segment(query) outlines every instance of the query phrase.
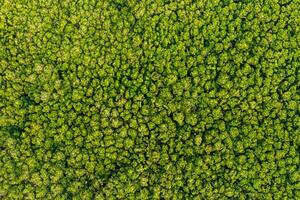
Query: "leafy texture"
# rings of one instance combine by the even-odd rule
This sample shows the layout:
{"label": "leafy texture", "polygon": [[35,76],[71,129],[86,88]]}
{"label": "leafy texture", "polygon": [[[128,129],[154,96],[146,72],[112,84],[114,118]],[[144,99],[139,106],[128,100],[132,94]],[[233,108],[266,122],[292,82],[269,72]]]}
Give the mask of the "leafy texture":
{"label": "leafy texture", "polygon": [[98,0],[0,0],[0,198],[5,199],[220,199],[300,199],[299,153],[300,137],[299,73],[300,59],[300,0],[182,0],[178,1],[158,0]]}

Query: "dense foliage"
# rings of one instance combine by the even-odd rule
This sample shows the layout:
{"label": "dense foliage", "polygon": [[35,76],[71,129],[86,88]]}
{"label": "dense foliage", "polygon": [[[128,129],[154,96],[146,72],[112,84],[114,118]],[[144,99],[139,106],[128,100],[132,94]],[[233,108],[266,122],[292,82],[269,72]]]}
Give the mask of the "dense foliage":
{"label": "dense foliage", "polygon": [[0,199],[240,199],[300,199],[299,149],[300,141],[300,79],[300,0],[153,0],[0,0]]}

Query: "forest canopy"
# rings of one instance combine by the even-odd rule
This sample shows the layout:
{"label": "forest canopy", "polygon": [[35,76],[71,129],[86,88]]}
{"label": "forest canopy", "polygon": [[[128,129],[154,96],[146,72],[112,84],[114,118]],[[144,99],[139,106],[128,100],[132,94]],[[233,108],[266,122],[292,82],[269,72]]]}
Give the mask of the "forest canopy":
{"label": "forest canopy", "polygon": [[76,199],[80,200],[91,199],[242,199],[285,200],[300,199],[299,147],[300,143],[300,45],[300,0],[182,0],[178,1],[162,0],[100,0],[0,0],[0,199]]}

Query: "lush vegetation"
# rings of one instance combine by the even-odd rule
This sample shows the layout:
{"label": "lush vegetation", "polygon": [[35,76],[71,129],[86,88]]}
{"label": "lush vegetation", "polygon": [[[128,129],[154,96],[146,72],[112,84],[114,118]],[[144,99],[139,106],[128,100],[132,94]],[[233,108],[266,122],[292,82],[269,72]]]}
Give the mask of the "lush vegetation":
{"label": "lush vegetation", "polygon": [[300,143],[300,79],[300,0],[153,0],[4,0],[0,0],[0,199],[194,199],[271,199],[300,199],[299,147]]}

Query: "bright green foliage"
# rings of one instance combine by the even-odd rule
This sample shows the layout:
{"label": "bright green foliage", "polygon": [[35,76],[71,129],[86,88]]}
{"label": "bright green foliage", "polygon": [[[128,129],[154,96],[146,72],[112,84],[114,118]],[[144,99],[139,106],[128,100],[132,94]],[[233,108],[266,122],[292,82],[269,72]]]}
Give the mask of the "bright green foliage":
{"label": "bright green foliage", "polygon": [[300,0],[290,0],[100,0],[0,0],[0,199],[192,199],[272,199],[285,200],[300,199],[299,151],[300,137]]}

